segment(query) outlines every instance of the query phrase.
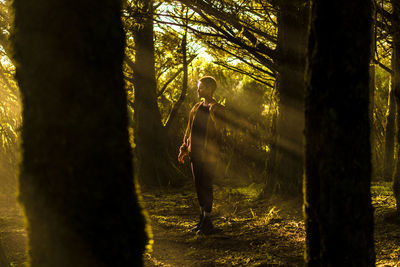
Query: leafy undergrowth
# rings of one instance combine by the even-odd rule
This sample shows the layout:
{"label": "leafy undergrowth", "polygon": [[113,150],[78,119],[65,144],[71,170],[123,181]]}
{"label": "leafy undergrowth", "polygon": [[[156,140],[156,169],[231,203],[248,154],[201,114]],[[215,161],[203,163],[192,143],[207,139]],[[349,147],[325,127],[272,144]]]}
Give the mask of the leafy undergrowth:
{"label": "leafy undergrowth", "polygon": [[[152,251],[147,251],[145,257],[145,266],[279,266],[302,266],[304,241],[305,232],[302,217],[300,200],[285,200],[278,198],[272,198],[268,200],[259,200],[257,197],[262,187],[253,184],[246,187],[231,187],[215,186],[214,193],[213,221],[215,226],[219,231],[209,236],[197,235],[189,230],[195,225],[198,218],[197,202],[192,183],[178,189],[143,191],[143,204],[149,213],[154,236],[153,241]],[[395,201],[392,194],[390,183],[379,182],[372,185],[372,193],[375,214],[375,242],[377,266],[400,266],[400,224],[394,215],[395,209]],[[26,261],[26,235],[20,210],[14,200],[0,194],[0,241],[5,251],[6,256],[11,266],[22,267]]]}

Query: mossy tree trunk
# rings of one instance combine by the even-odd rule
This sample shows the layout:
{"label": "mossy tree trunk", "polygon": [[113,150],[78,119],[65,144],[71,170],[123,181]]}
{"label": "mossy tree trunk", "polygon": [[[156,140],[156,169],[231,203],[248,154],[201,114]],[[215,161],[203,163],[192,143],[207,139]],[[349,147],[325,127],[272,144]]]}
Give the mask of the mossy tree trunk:
{"label": "mossy tree trunk", "polygon": [[275,158],[271,163],[275,166],[271,168],[273,173],[267,174],[266,191],[295,195],[300,196],[303,170],[303,157],[304,103],[304,76],[308,15],[308,9],[309,5],[307,0],[297,0],[293,1],[285,0],[279,0],[278,29],[278,46],[277,50],[279,69],[279,73],[277,81],[277,85],[279,97],[279,112],[276,125],[277,135],[276,144],[273,145],[276,151],[272,152]]}
{"label": "mossy tree trunk", "polygon": [[29,265],[33,267],[141,266],[146,237],[144,228],[145,222],[138,204],[134,185],[132,159],[127,127],[126,97],[123,84],[122,63],[124,52],[124,36],[120,16],[121,1],[100,0],[95,2],[86,0],[72,2],[67,0],[39,0],[35,1],[15,0],[13,4],[15,12],[15,26],[13,37],[17,78],[22,95],[23,109],[22,146],[22,159],[19,184],[19,199],[25,210],[29,242]]}
{"label": "mossy tree trunk", "polygon": [[371,169],[370,125],[369,114],[369,80],[371,8],[370,3],[361,0],[347,1],[343,0],[335,1],[313,0],[312,9],[306,81],[305,144],[305,200],[304,204],[306,228],[306,249],[305,260],[307,266],[375,266],[373,231],[373,214],[370,191]]}
{"label": "mossy tree trunk", "polygon": [[396,200],[397,208],[397,212],[400,217],[400,2],[396,0],[392,0],[393,14],[392,26],[393,36],[392,69],[393,67],[392,88],[394,92],[396,104],[396,150],[395,152],[396,156],[396,160],[395,169],[393,177],[393,189]]}
{"label": "mossy tree trunk", "polygon": [[134,36],[135,42],[135,58],[134,81],[135,103],[134,101],[135,129],[135,139],[136,147],[135,151],[137,162],[137,175],[140,181],[143,185],[152,186],[169,185],[167,184],[176,183],[180,176],[177,170],[171,160],[168,154],[168,137],[166,129],[162,124],[161,115],[158,107],[156,91],[157,87],[155,75],[154,37],[153,18],[153,1],[141,0],[137,3],[139,17],[138,22],[140,26],[135,32]]}

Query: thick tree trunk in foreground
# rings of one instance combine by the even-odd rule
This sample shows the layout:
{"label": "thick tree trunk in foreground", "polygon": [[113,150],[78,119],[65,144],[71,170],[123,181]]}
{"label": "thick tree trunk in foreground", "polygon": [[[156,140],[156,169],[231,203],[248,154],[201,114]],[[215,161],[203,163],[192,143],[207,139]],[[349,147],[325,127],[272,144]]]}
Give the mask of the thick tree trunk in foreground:
{"label": "thick tree trunk in foreground", "polygon": [[157,87],[155,73],[154,42],[153,37],[154,33],[152,16],[153,12],[153,1],[142,0],[138,2],[144,6],[139,10],[142,15],[139,21],[140,26],[135,33],[135,61],[134,80],[135,100],[134,104],[135,126],[135,135],[137,167],[137,175],[141,184],[152,186],[166,185],[171,183],[175,183],[178,176],[177,170],[174,169],[168,154],[168,137],[167,132],[162,124],[161,117],[158,107],[156,91]]}
{"label": "thick tree trunk in foreground", "polygon": [[392,64],[393,70],[392,89],[394,92],[396,104],[396,152],[396,160],[395,169],[393,177],[393,189],[396,200],[397,207],[397,211],[400,217],[400,2],[396,0],[392,0],[393,12],[392,31],[393,29],[393,41]]}
{"label": "thick tree trunk in foreground", "polygon": [[291,1],[287,0],[279,0],[278,28],[278,50],[279,75],[277,80],[279,97],[279,114],[277,120],[277,140],[273,147],[277,150],[274,152],[275,158],[272,169],[273,173],[269,174],[266,185],[268,191],[287,194],[297,195],[301,195],[301,189],[303,169],[303,141],[304,119],[304,76],[306,45],[307,35],[308,1],[302,0]]}
{"label": "thick tree trunk in foreground", "polygon": [[312,6],[311,26],[310,30],[306,90],[305,134],[306,139],[305,184],[305,201],[304,205],[306,225],[306,253],[305,258],[307,266],[374,266],[373,214],[370,191],[371,167],[369,104],[369,71],[371,8],[369,4],[362,0],[356,0],[349,2],[344,0],[336,1],[314,0]]}
{"label": "thick tree trunk in foreground", "polygon": [[125,266],[141,266],[146,237],[144,228],[145,223],[138,204],[133,179],[132,160],[127,128],[126,96],[123,86],[122,63],[124,52],[124,35],[120,18],[120,1],[97,1],[94,9],[93,1],[83,0],[78,2],[42,0],[35,1],[15,0],[13,5],[15,10],[15,28],[13,36],[18,79],[23,99],[22,158],[19,199],[25,210],[28,231],[30,266],[36,267]]}

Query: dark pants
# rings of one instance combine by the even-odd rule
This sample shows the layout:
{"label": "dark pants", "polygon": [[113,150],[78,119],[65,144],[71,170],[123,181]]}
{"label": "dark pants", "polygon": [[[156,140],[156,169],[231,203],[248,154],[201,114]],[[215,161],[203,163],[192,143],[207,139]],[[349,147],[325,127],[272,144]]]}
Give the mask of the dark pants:
{"label": "dark pants", "polygon": [[199,205],[203,208],[205,212],[211,212],[212,208],[213,198],[213,186],[212,184],[215,173],[215,163],[211,162],[200,161],[192,159],[191,162],[191,166],[193,177],[194,182],[197,194]]}

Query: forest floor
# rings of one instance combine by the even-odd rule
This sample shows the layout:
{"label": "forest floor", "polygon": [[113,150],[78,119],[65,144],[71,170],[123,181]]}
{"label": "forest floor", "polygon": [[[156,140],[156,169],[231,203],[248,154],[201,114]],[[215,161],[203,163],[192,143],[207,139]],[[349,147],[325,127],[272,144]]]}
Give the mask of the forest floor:
{"label": "forest floor", "polygon": [[[198,219],[198,206],[193,186],[189,185],[183,188],[158,191],[143,192],[143,203],[149,214],[153,231],[153,248],[145,254],[145,266],[292,266],[303,266],[303,251],[305,243],[305,232],[302,211],[302,201],[298,199],[285,200],[277,197],[272,197],[268,200],[258,198],[262,186],[253,184],[245,187],[228,187],[220,185],[215,186],[214,191],[213,222],[218,231],[214,234],[205,236],[196,234],[190,231]],[[375,223],[375,234],[376,266],[400,266],[400,223],[394,219],[395,202],[391,189],[391,183],[375,182],[372,187]]]}
{"label": "forest floor", "polygon": [[26,232],[24,226],[24,222],[21,208],[17,203],[15,198],[6,195],[0,194],[0,245],[3,249],[8,262],[11,267],[22,267],[27,260],[26,251],[26,243],[27,237]]}
{"label": "forest floor", "polygon": [[[146,191],[142,191],[142,204],[147,210],[151,223],[153,235],[153,242],[152,249],[147,251],[144,257],[146,267],[155,266],[271,266],[302,266],[305,237],[304,224],[302,218],[301,200],[284,200],[277,197],[272,197],[268,200],[257,199],[262,186],[254,184],[244,187],[225,187],[222,182],[214,188],[213,222],[217,232],[208,236],[194,234],[190,230],[195,224],[198,218],[197,200],[194,191],[193,185],[190,183],[182,188]],[[373,183],[372,190],[375,215],[375,243],[377,266],[400,266],[400,223],[393,218],[395,203],[389,183]],[[26,261],[26,233],[24,229],[23,217],[20,210],[13,199],[0,195],[0,243],[3,247],[10,266],[22,267]]]}

